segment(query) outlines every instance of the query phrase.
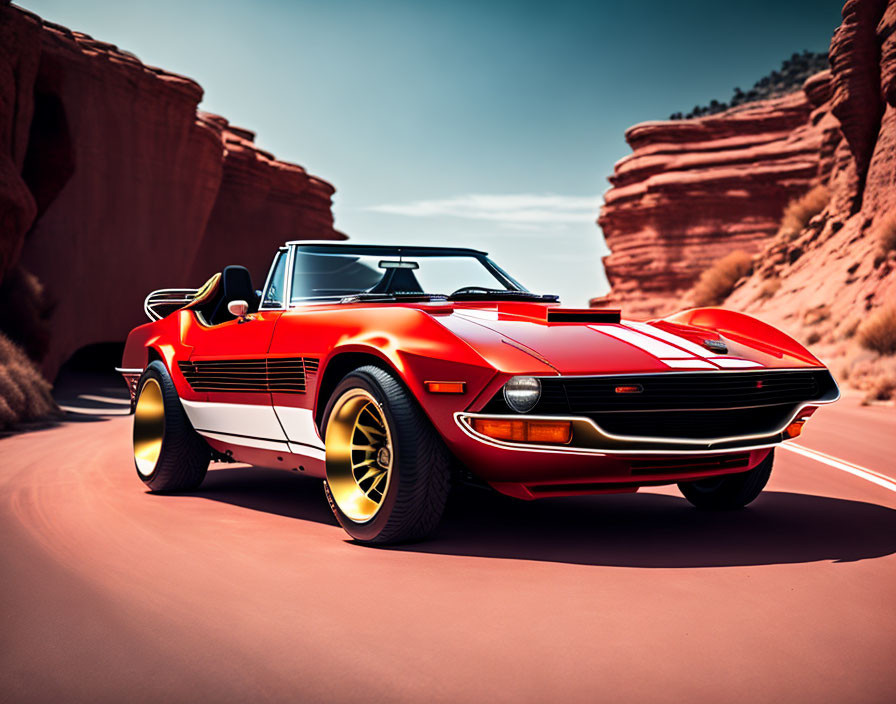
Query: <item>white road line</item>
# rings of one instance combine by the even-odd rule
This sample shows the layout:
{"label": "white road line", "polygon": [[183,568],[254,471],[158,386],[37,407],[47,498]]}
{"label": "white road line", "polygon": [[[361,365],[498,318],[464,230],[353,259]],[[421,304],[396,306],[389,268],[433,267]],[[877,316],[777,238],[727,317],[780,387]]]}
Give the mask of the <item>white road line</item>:
{"label": "white road line", "polygon": [[866,468],[836,458],[821,452],[798,445],[784,443],[779,447],[796,453],[858,477],[896,493],[896,481]]}

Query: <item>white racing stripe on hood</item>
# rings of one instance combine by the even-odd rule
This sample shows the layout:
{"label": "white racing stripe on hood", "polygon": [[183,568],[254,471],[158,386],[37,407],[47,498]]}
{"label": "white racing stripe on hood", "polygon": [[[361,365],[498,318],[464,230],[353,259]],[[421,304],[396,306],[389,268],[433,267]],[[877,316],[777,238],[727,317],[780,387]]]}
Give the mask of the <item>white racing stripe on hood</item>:
{"label": "white racing stripe on hood", "polygon": [[699,357],[707,358],[713,356],[713,354],[699,345],[679,336],[673,334],[645,323],[626,321],[624,325],[666,341],[675,345]]}
{"label": "white racing stripe on hood", "polygon": [[765,366],[761,363],[749,360],[719,356],[682,337],[673,334],[645,323],[637,322],[626,322],[625,325],[662,339],[697,355],[720,367],[729,369],[740,368],[760,368]]}
{"label": "white racing stripe on hood", "polygon": [[759,362],[736,358],[716,357],[711,357],[711,361],[724,368],[761,368],[765,366]]}
{"label": "white racing stripe on hood", "polygon": [[718,367],[707,361],[694,359],[682,360],[661,360],[667,365],[673,368],[696,369],[710,369],[717,370]]}
{"label": "white racing stripe on hood", "polygon": [[695,355],[637,331],[623,327],[606,325],[606,326],[591,325],[590,328],[598,332],[609,335],[628,343],[662,360],[671,359],[692,359]]}

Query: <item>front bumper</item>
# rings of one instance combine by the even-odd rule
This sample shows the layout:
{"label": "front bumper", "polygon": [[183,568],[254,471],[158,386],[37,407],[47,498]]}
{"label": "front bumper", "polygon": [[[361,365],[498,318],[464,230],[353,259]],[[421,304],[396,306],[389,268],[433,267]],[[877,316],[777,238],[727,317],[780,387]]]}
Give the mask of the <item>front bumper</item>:
{"label": "front bumper", "polygon": [[748,471],[763,461],[774,447],[785,439],[785,429],[793,420],[810,414],[815,406],[807,404],[796,408],[784,426],[764,434],[700,440],[673,438],[654,438],[618,436],[603,430],[590,418],[570,416],[525,416],[533,420],[569,420],[573,428],[571,441],[565,445],[545,445],[497,440],[481,434],[471,426],[474,418],[494,419],[521,418],[517,416],[463,412],[454,413],[456,429],[452,450],[474,475],[502,493],[523,499],[603,493],[633,492],[644,486],[662,485]]}
{"label": "front bumper", "polygon": [[[460,412],[455,414],[455,422],[465,434],[479,442],[517,451],[606,455],[611,454],[659,454],[668,455],[717,453],[771,447],[788,438],[785,431],[796,419],[810,415],[815,409],[815,403],[806,403],[798,406],[778,426],[763,433],[711,438],[648,437],[613,434],[601,427],[593,420],[587,417],[554,415],[534,416]],[[490,420],[566,421],[572,424],[572,437],[569,443],[564,445],[542,445],[531,443],[498,440],[479,433],[472,425],[475,419]]]}

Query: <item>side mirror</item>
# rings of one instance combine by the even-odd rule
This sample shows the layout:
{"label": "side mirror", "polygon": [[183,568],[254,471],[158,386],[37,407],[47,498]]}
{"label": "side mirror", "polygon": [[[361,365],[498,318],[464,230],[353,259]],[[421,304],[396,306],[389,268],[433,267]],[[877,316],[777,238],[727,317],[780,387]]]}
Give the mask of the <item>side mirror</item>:
{"label": "side mirror", "polygon": [[249,304],[244,300],[233,300],[228,303],[227,308],[230,313],[240,319],[244,319],[249,311]]}

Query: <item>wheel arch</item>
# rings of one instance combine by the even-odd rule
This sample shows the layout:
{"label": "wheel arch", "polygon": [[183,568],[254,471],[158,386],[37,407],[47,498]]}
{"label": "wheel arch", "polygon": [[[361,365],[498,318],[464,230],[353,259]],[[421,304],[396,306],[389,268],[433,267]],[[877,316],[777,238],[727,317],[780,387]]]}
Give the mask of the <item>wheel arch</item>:
{"label": "wheel arch", "polygon": [[323,413],[332,394],[341,380],[353,370],[363,366],[375,366],[393,374],[407,388],[394,365],[381,353],[372,349],[353,349],[337,350],[327,359],[317,387],[314,410],[314,419],[319,431],[323,420]]}

